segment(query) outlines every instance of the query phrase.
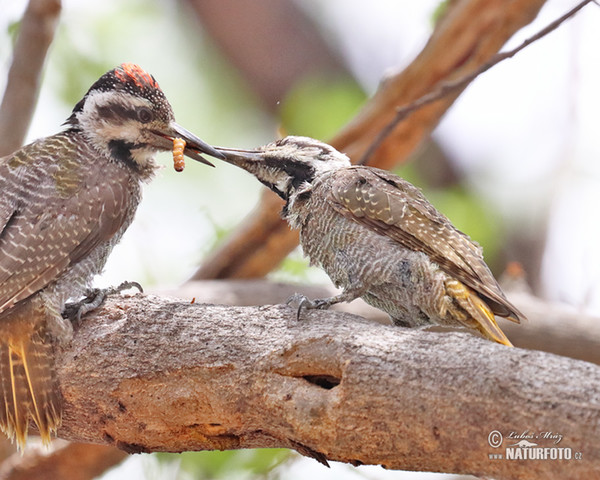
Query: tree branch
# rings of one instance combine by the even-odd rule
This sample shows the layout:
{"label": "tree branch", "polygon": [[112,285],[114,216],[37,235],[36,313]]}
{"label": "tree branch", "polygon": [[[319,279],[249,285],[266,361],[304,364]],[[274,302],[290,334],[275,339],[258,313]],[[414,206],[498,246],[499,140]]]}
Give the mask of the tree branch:
{"label": "tree branch", "polygon": [[[544,351],[581,360],[600,364],[600,318],[582,313],[579,309],[566,304],[547,301],[533,295],[526,291],[511,288],[505,290],[509,298],[526,316],[528,320],[521,325],[501,320],[501,327],[514,345],[518,347]],[[312,286],[272,282],[265,279],[251,280],[213,280],[189,282],[176,290],[156,292],[180,298],[194,298],[199,303],[214,303],[243,306],[252,306],[282,303],[295,293],[301,293],[311,298],[327,298],[340,292],[332,286]],[[361,298],[349,303],[344,303],[334,306],[335,310],[354,314],[385,325],[390,325],[389,316],[382,311],[368,305]]]}
{"label": "tree branch", "polygon": [[[153,296],[136,295],[130,298],[111,298],[106,306],[85,318],[71,345],[57,353],[58,374],[65,403],[65,417],[58,436],[71,440],[114,444],[129,452],[251,448],[256,447],[288,447],[316,457],[359,464],[381,464],[388,468],[478,474],[500,479],[563,478],[587,478],[600,467],[600,366],[545,353],[505,347],[462,333],[431,333],[375,324],[354,316],[333,312],[307,312],[299,323],[295,318],[295,310],[286,306],[230,307],[173,302]],[[582,453],[582,460],[558,461],[545,460],[511,461],[490,459],[488,455],[500,453],[513,441],[506,439],[500,450],[490,447],[487,436],[495,429],[508,438],[510,431],[549,431],[563,435],[560,445]],[[534,440],[541,447],[555,447],[551,440]]]}
{"label": "tree branch", "polygon": [[403,121],[412,113],[424,107],[453,93],[458,93],[463,90],[477,77],[502,61],[512,57],[531,44],[550,33],[588,4],[597,0],[583,0],[571,10],[523,42],[517,47],[511,50],[499,53],[473,71],[457,79],[444,82],[435,89],[431,91],[414,101],[402,107],[397,108],[395,117],[379,132],[375,139],[359,160],[358,164],[367,165],[370,158],[399,125]]}
{"label": "tree branch", "polygon": [[34,112],[40,87],[42,70],[48,49],[53,39],[61,9],[61,0],[30,0],[21,22],[20,29],[14,50],[12,63],[9,71],[7,84],[0,108],[0,157],[8,154],[22,146]]}
{"label": "tree branch", "polygon": [[40,445],[37,449],[29,446],[23,455],[16,453],[5,462],[0,465],[0,480],[9,480],[52,479],[71,480],[88,480],[96,478],[109,468],[114,466],[126,458],[126,454],[116,448],[103,445],[95,445],[65,442],[60,440],[52,441],[50,449],[46,449]]}

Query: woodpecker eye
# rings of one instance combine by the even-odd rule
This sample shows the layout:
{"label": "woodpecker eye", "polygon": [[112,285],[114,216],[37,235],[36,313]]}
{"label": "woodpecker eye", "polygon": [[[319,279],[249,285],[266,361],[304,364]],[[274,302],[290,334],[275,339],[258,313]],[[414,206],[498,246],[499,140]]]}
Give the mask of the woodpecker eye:
{"label": "woodpecker eye", "polygon": [[147,123],[150,122],[153,118],[153,114],[151,110],[147,108],[142,108],[138,109],[137,114],[139,121],[143,123]]}

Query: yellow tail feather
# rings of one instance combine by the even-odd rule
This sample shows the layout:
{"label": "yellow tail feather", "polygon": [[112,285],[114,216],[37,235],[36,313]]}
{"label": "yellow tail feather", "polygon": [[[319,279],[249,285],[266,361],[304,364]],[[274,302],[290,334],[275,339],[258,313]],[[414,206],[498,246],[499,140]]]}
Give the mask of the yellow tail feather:
{"label": "yellow tail feather", "polygon": [[459,320],[466,326],[477,329],[483,336],[498,343],[511,347],[513,346],[496,322],[494,314],[481,298],[473,291],[461,283],[455,280],[446,280],[446,286],[447,292],[471,318]]}
{"label": "yellow tail feather", "polygon": [[470,301],[475,305],[477,309],[481,314],[477,318],[478,322],[481,327],[480,331],[487,337],[501,344],[512,347],[512,344],[497,324],[493,313],[481,299],[474,294],[470,295]]}
{"label": "yellow tail feather", "polygon": [[45,445],[50,443],[52,434],[60,424],[60,402],[57,394],[51,344],[48,337],[39,329],[24,336],[4,338],[0,341],[0,403],[0,428],[10,439],[15,439],[19,448],[23,449],[27,439],[29,421],[33,420],[38,428],[42,440]]}

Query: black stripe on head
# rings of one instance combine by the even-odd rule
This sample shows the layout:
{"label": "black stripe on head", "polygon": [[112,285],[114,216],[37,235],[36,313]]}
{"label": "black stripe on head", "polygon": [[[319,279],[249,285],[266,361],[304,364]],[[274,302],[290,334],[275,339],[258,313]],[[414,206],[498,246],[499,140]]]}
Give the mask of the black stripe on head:
{"label": "black stripe on head", "polygon": [[114,123],[120,120],[130,119],[137,120],[137,112],[131,108],[127,108],[120,103],[111,103],[107,105],[98,106],[97,111],[101,118]]}
{"label": "black stripe on head", "polygon": [[[292,158],[286,158],[267,156],[266,155],[264,163],[266,167],[283,171],[291,178],[290,186],[297,190],[305,182],[312,183],[316,174],[314,167],[309,163]],[[291,192],[287,192],[288,196]]]}

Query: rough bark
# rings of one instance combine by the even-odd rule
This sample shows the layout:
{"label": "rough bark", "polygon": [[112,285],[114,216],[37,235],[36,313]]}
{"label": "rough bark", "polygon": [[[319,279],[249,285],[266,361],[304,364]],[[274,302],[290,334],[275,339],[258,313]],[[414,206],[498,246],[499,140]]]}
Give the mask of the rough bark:
{"label": "rough bark", "polygon": [[[489,60],[516,31],[533,20],[544,3],[544,0],[459,0],[450,3],[445,17],[440,21],[425,48],[406,69],[383,80],[377,93],[365,105],[358,115],[330,141],[333,146],[346,153],[355,161],[359,160],[379,132],[394,117],[397,108],[410,102],[431,90],[438,83],[468,74]],[[193,278],[197,279],[224,278],[250,278],[263,276],[272,270],[298,244],[298,236],[278,217],[283,203],[270,193],[263,196],[256,209],[219,249],[210,256]],[[382,168],[390,168],[404,161],[425,140],[458,95],[458,93],[420,109],[399,125],[371,158],[370,165]]]}
{"label": "rough bark", "polygon": [[30,0],[21,22],[20,29],[14,50],[12,63],[9,71],[7,84],[0,108],[0,156],[7,155],[22,146],[30,124],[36,104],[41,81],[42,71],[48,49],[53,39],[61,9],[61,0]]}
{"label": "rough bark", "polygon": [[[528,320],[522,324],[517,324],[503,320],[499,320],[501,327],[514,345],[518,347],[544,351],[581,360],[600,364],[600,318],[586,314],[574,307],[566,304],[548,301],[535,296],[519,287],[506,290],[507,296],[526,316]],[[312,299],[332,296],[340,292],[331,285],[313,286],[279,283],[263,279],[251,280],[213,280],[189,282],[176,290],[163,291],[159,293],[182,298],[194,299],[200,303],[214,303],[249,306],[254,305],[283,303],[296,292],[301,293]],[[355,314],[385,325],[390,325],[389,316],[382,311],[370,306],[360,299],[351,302],[335,305],[334,310]]]}
{"label": "rough bark", "polygon": [[[131,298],[111,298],[106,306],[85,318],[70,346],[57,354],[58,373],[65,402],[65,418],[58,436],[71,440],[113,444],[129,452],[222,449],[253,447],[288,447],[319,458],[362,464],[379,464],[395,469],[467,473],[503,479],[533,479],[591,478],[600,468],[600,366],[540,352],[504,347],[464,333],[434,333],[381,325],[342,312],[305,312],[297,322],[294,309],[285,306],[229,307],[169,301],[159,297],[137,295]],[[488,458],[518,440],[505,439],[501,448],[495,449],[488,444],[489,433],[497,430],[507,438],[511,432],[527,431],[535,433],[550,431],[564,436],[558,446],[545,439],[531,440],[541,447],[568,447],[583,459],[566,461],[546,460],[509,461]]]}

